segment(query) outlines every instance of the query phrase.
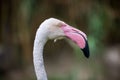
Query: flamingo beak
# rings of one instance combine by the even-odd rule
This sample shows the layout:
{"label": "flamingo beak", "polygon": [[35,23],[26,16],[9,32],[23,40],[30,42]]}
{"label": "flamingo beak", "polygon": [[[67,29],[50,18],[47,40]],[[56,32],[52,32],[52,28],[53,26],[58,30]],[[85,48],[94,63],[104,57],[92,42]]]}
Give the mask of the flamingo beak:
{"label": "flamingo beak", "polygon": [[90,56],[89,51],[89,46],[87,40],[86,34],[79,30],[68,25],[64,25],[60,28],[64,31],[65,36],[72,40],[74,42],[80,47],[83,52],[85,57],[89,58],[89,54]]}

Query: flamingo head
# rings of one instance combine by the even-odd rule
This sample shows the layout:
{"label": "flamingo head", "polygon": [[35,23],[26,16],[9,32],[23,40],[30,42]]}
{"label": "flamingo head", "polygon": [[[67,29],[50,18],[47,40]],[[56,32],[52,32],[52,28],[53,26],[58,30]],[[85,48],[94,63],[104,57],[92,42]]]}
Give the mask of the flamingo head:
{"label": "flamingo head", "polygon": [[60,39],[64,37],[66,37],[70,39],[75,43],[79,46],[77,47],[81,47],[80,48],[83,52],[85,56],[85,57],[89,58],[89,48],[87,40],[87,37],[85,33],[73,27],[72,27],[64,22],[60,20],[54,18],[50,18],[46,20],[41,24],[40,29],[41,29],[44,34],[45,32],[45,36],[46,35],[48,39],[54,39],[55,40]]}

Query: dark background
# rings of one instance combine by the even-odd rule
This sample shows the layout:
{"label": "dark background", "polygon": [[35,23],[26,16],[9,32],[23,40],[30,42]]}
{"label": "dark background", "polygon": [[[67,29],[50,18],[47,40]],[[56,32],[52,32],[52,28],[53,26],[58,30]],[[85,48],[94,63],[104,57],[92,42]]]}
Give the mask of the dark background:
{"label": "dark background", "polygon": [[[44,52],[45,65],[49,80],[120,80],[120,5],[120,0],[0,0],[0,56],[0,80],[36,80],[36,77],[34,72],[32,56],[33,47],[33,43],[35,35],[35,33],[41,22],[48,18],[53,17],[60,19],[73,26],[81,30],[87,34],[90,50],[90,58],[86,59],[83,55],[82,51],[76,46],[66,39],[58,41],[55,44],[52,40],[48,41],[45,47]],[[71,44],[68,43],[70,42]]]}

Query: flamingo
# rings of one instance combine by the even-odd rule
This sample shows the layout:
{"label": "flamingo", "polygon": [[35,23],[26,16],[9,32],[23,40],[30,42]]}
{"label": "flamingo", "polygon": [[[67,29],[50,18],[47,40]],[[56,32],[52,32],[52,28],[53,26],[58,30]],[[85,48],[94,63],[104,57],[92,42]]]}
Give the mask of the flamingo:
{"label": "flamingo", "polygon": [[89,58],[89,48],[87,40],[87,38],[86,34],[79,30],[73,27],[62,21],[55,18],[49,18],[42,22],[41,24],[37,30],[34,42],[33,53],[33,61],[36,75],[37,79],[38,80],[48,80],[47,77],[47,76],[44,65],[43,52],[44,46],[49,39],[54,39],[54,41],[59,40],[57,39],[61,39],[65,37],[66,37],[70,39],[78,45],[78,47],[80,47],[83,52],[85,56],[85,57]]}

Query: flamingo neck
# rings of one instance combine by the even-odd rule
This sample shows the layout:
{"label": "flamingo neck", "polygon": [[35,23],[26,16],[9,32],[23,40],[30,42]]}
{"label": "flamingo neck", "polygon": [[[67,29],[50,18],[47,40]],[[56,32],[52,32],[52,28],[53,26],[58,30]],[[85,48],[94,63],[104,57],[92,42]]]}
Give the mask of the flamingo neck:
{"label": "flamingo neck", "polygon": [[39,29],[36,34],[35,40],[34,43],[33,55],[33,59],[35,71],[37,78],[37,80],[47,80],[47,76],[44,65],[43,54],[43,50],[44,46],[47,41],[47,39],[43,36],[45,35],[42,35],[39,31]]}

